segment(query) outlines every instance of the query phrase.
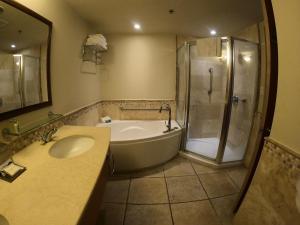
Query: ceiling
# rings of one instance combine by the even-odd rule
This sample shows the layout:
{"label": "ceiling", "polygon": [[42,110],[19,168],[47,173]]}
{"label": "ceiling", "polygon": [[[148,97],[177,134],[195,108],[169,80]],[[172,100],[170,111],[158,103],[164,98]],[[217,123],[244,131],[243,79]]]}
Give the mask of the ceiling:
{"label": "ceiling", "polygon": [[[136,32],[133,28],[133,23],[137,22],[141,24],[142,28],[141,33],[167,33],[206,37],[211,29],[216,29],[220,36],[229,35],[242,29],[247,26],[251,25],[262,20],[262,15],[261,11],[260,0],[65,0],[73,9],[97,31],[105,34],[118,33],[131,33]],[[174,14],[169,13],[170,8],[174,10]]]}

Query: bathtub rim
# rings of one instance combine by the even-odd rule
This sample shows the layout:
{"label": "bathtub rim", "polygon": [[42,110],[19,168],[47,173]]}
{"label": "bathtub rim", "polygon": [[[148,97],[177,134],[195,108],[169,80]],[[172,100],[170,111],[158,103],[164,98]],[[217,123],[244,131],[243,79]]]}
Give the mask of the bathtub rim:
{"label": "bathtub rim", "polygon": [[135,144],[149,142],[157,140],[170,138],[179,135],[181,135],[182,130],[180,128],[174,131],[169,132],[171,133],[163,133],[160,135],[155,136],[146,138],[134,139],[118,141],[110,141],[110,145],[124,145]]}
{"label": "bathtub rim", "polygon": [[[113,140],[115,141],[110,140],[110,144],[113,145],[122,144],[126,144],[139,143],[151,141],[160,139],[164,137],[166,138],[168,137],[172,137],[178,134],[182,135],[180,134],[182,133],[182,129],[181,127],[176,120],[172,120],[172,124],[175,122],[177,129],[174,130],[166,133],[163,133],[163,130],[162,132],[152,136],[144,138],[131,139],[125,140]],[[112,130],[111,126],[108,125],[110,124],[115,124],[124,122],[142,122],[165,121],[167,120],[112,120],[112,122],[110,123],[105,124],[105,123],[99,123],[95,126],[98,127],[110,127]],[[101,124],[105,125],[103,126],[101,126]]]}

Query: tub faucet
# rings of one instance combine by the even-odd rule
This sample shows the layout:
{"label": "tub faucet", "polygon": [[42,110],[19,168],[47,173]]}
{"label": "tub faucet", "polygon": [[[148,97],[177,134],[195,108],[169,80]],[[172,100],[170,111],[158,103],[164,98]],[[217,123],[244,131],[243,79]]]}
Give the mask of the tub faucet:
{"label": "tub faucet", "polygon": [[164,133],[171,132],[171,131],[176,129],[177,128],[172,128],[171,125],[171,118],[172,112],[171,108],[169,104],[163,104],[160,108],[159,112],[161,113],[163,110],[168,111],[168,123],[166,124],[167,128],[166,132],[165,130]]}
{"label": "tub faucet", "polygon": [[57,128],[53,127],[55,128],[53,128],[49,130],[44,131],[43,136],[42,134],[41,139],[43,143],[44,144],[45,144],[51,141],[52,140],[52,136],[57,132]]}

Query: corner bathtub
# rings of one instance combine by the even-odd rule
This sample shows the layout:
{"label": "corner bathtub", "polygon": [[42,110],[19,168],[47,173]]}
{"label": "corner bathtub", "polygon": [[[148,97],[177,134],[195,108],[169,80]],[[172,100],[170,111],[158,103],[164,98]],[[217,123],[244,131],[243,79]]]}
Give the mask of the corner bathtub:
{"label": "corner bathtub", "polygon": [[117,172],[138,170],[162,164],[177,155],[180,147],[181,137],[181,130],[176,121],[172,121],[172,128],[177,127],[179,128],[168,133],[162,133],[167,129],[164,121],[151,121],[115,120],[108,124],[101,123],[97,124],[97,127],[111,127],[111,138],[110,149],[113,158],[115,171]]}

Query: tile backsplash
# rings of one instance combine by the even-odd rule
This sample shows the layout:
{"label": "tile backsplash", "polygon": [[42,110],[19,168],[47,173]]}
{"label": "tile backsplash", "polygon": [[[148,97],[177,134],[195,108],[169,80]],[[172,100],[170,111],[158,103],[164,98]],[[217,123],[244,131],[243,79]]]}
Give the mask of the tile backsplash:
{"label": "tile backsplash", "polygon": [[168,119],[168,112],[164,111],[161,113],[159,113],[159,109],[164,102],[170,105],[172,110],[172,119],[175,119],[176,115],[176,105],[175,100],[116,100],[114,101],[103,101],[101,109],[99,110],[99,114],[100,118],[104,116],[109,116],[113,119],[118,120],[164,120]]}

